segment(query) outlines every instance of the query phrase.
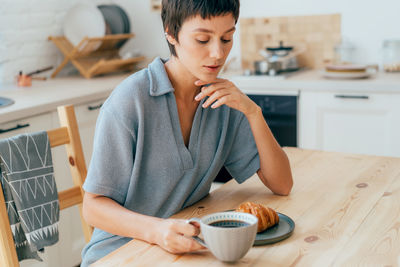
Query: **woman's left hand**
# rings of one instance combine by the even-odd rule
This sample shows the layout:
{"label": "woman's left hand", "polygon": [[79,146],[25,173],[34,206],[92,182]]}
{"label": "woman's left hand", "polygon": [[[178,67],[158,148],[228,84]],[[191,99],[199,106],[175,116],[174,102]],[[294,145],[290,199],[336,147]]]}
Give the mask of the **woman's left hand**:
{"label": "woman's left hand", "polygon": [[[199,86],[203,86],[200,93],[195,97],[195,100],[199,101],[208,95],[208,99],[203,103],[202,107],[206,108],[211,105],[211,108],[217,108],[224,104],[230,107],[240,111],[247,116],[251,114],[256,112],[258,107],[251,99],[237,88],[231,81],[225,79],[221,79],[217,78],[212,84],[199,80],[195,81],[195,85]],[[209,84],[208,87],[203,85]]]}

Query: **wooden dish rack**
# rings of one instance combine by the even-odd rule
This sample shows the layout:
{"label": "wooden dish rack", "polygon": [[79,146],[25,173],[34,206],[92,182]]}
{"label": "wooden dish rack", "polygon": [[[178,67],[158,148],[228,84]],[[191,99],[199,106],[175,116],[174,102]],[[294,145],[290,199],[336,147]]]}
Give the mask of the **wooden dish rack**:
{"label": "wooden dish rack", "polygon": [[134,37],[133,33],[127,34],[117,34],[107,35],[103,37],[84,37],[77,46],[73,46],[65,36],[49,36],[48,39],[52,41],[64,55],[64,59],[60,65],[55,70],[51,76],[53,79],[70,60],[73,64],[84,77],[89,79],[97,75],[119,71],[133,71],[136,63],[143,61],[145,57],[141,56],[123,59],[118,55],[119,49],[117,45],[122,41]]}

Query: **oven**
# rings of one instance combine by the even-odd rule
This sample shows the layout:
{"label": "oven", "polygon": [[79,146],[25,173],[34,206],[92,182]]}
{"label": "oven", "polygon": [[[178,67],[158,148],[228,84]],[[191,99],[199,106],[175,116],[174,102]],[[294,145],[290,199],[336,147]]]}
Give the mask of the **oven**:
{"label": "oven", "polygon": [[[297,147],[298,142],[297,138],[298,134],[298,91],[282,91],[284,92],[268,91],[264,90],[260,92],[259,90],[255,91],[249,91],[243,90],[253,101],[261,107],[263,115],[267,123],[278,143],[282,146],[286,146]],[[217,182],[226,182],[232,178],[225,168],[222,168],[215,180]]]}

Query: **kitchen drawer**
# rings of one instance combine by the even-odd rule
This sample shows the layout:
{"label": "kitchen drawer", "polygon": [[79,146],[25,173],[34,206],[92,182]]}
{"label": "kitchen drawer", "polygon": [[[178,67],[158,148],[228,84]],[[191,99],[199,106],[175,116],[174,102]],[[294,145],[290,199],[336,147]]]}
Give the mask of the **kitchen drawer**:
{"label": "kitchen drawer", "polygon": [[0,124],[0,138],[6,138],[20,134],[25,133],[30,133],[38,131],[47,130],[51,129],[53,124],[52,121],[52,117],[51,113],[46,113],[39,115],[18,120]]}
{"label": "kitchen drawer", "polygon": [[305,148],[332,151],[389,156],[400,156],[400,105],[400,94],[382,94],[372,93],[356,94],[321,92],[302,92],[300,98],[300,147]]}

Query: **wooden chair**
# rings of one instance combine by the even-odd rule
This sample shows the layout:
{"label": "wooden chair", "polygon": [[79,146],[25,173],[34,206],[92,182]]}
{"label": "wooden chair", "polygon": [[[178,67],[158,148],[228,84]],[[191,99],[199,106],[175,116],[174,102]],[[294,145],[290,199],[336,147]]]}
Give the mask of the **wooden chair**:
{"label": "wooden chair", "polygon": [[[75,205],[79,205],[79,208],[83,231],[87,243],[90,239],[93,229],[83,218],[82,209],[83,193],[82,186],[87,173],[78,127],[73,106],[60,106],[58,110],[59,119],[61,127],[59,128],[47,131],[51,147],[65,145],[74,186],[72,188],[58,192],[60,211]],[[1,182],[0,185],[0,266],[16,267],[20,265],[16,253],[15,246],[9,221],[4,198],[2,191]]]}

